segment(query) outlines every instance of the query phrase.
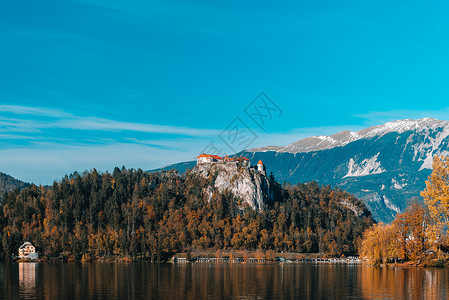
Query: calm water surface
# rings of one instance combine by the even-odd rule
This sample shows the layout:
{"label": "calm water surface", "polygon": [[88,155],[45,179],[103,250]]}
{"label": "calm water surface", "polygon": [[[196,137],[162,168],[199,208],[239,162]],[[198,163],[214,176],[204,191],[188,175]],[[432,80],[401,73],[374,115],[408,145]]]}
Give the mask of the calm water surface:
{"label": "calm water surface", "polygon": [[82,264],[0,263],[0,298],[7,299],[446,299],[448,295],[449,273],[447,269],[427,268],[386,268],[344,264],[199,264],[102,264],[98,263]]}

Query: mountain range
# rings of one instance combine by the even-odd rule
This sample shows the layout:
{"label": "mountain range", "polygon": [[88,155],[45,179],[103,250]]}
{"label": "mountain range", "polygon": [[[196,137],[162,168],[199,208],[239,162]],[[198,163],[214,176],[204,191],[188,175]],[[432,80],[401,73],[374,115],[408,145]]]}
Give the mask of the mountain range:
{"label": "mountain range", "polygon": [[[268,172],[272,172],[278,182],[289,182],[293,184],[304,182],[315,181],[321,184],[340,188],[355,195],[365,202],[377,221],[389,222],[393,220],[396,213],[400,212],[406,207],[409,200],[420,197],[419,193],[425,188],[425,182],[431,172],[433,156],[438,155],[449,155],[449,121],[443,121],[429,118],[414,120],[408,119],[395,121],[354,132],[350,131],[342,131],[329,136],[316,136],[305,138],[285,146],[268,146],[246,150],[236,154],[236,156],[246,156],[254,164],[261,160],[265,163]],[[177,169],[183,171],[194,166],[197,162],[191,161],[168,166],[161,169]]]}

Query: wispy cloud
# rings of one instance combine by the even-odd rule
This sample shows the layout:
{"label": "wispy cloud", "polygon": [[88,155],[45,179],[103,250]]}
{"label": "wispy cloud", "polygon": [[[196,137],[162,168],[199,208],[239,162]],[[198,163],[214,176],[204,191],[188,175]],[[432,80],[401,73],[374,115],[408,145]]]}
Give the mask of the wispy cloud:
{"label": "wispy cloud", "polygon": [[20,179],[37,183],[50,184],[54,180],[58,180],[67,173],[94,168],[105,171],[120,166],[148,169],[156,168],[176,162],[194,159],[202,147],[219,134],[221,130],[184,127],[132,122],[87,116],[83,116],[62,110],[45,107],[39,107],[12,105],[0,105],[0,171],[5,172]]}
{"label": "wispy cloud", "polygon": [[[0,116],[0,131],[7,132],[37,132],[43,129],[53,128],[81,130],[88,131],[130,131],[146,133],[152,133],[169,134],[191,136],[208,136],[217,134],[221,131],[210,129],[201,129],[185,127],[161,125],[144,123],[128,122],[102,118],[92,117],[87,117],[79,116],[59,110],[50,108],[35,107],[11,105],[0,105],[0,112],[8,112],[17,116],[14,118],[4,117]],[[41,120],[38,119],[34,120],[29,118],[30,115],[40,117],[50,117],[49,119]],[[20,118],[19,115],[27,115],[27,117]]]}
{"label": "wispy cloud", "polygon": [[206,138],[191,138],[187,137],[185,138],[169,139],[165,139],[161,140],[155,139],[148,140],[146,139],[128,138],[124,139],[128,142],[144,145],[147,145],[160,148],[177,150],[182,149],[186,152],[190,152],[199,151],[198,146],[203,144],[205,145],[210,141]]}
{"label": "wispy cloud", "polygon": [[193,136],[206,136],[216,134],[220,131],[207,129],[199,129],[184,127],[169,126],[149,124],[141,123],[125,122],[112,120],[93,117],[82,118],[80,117],[75,117],[73,118],[60,120],[48,126],[52,127],[82,130],[118,131],[131,131],[151,133],[175,134]]}
{"label": "wispy cloud", "polygon": [[[125,138],[120,141],[105,139],[105,143],[94,142],[90,144],[84,143],[74,140],[49,140],[36,141],[28,147],[18,145],[5,149],[0,149],[0,163],[2,171],[20,179],[40,184],[51,184],[54,180],[58,180],[66,174],[75,171],[80,172],[94,168],[101,171],[111,170],[117,166],[122,166],[146,169],[153,169],[179,162],[194,160],[199,153],[210,141],[214,141],[217,147],[228,154],[233,154],[228,147],[216,136],[199,136],[195,137],[183,136],[184,137],[153,139],[142,139],[130,137]],[[260,134],[258,139],[251,147],[271,145],[286,145],[303,138],[313,135],[331,134],[346,129],[359,130],[357,126],[329,126],[325,127],[319,127],[295,129],[285,133],[274,133]],[[4,139],[11,137],[3,134]]]}
{"label": "wispy cloud", "polygon": [[15,133],[19,132],[34,133],[40,132],[39,128],[42,125],[38,125],[39,123],[32,120],[23,119],[17,118],[11,118],[0,116],[0,132],[6,132]]}
{"label": "wispy cloud", "polygon": [[65,117],[75,117],[71,114],[58,109],[39,107],[21,106],[15,105],[0,105],[0,112],[7,112],[15,114],[22,114],[39,116],[54,117],[64,118]]}
{"label": "wispy cloud", "polygon": [[[50,108],[12,105],[0,105],[0,160],[1,170],[26,181],[48,184],[68,173],[94,168],[105,171],[121,165],[138,168],[151,169],[178,162],[193,160],[205,146],[212,142],[225,153],[232,154],[231,150],[217,137],[222,130],[210,129],[203,129],[124,121],[79,115],[62,110]],[[320,135],[330,135],[345,130],[357,131],[368,126],[377,125],[397,119],[430,117],[449,120],[449,108],[438,111],[397,110],[354,115],[363,120],[362,125],[346,125],[299,128],[283,132],[272,132],[264,133],[256,129],[258,138],[249,148],[271,145],[284,146],[306,137]]]}

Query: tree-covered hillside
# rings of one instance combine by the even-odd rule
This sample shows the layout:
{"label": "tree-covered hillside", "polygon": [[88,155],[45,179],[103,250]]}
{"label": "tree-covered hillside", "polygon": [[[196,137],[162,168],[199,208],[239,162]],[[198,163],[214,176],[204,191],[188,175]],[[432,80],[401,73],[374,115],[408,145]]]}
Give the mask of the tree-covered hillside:
{"label": "tree-covered hillside", "polygon": [[214,179],[204,178],[190,171],[183,174],[173,172],[148,173],[141,170],[115,168],[114,172],[101,174],[95,170],[82,174],[74,173],[46,188],[33,185],[20,191],[14,190],[5,195],[0,208],[1,243],[0,251],[6,258],[15,253],[22,242],[30,241],[40,249],[41,254],[49,258],[64,256],[74,259],[94,260],[103,257],[129,257],[156,261],[161,260],[170,253],[189,250],[240,249],[254,249],[303,252],[324,252],[331,256],[350,255],[356,253],[362,232],[374,222],[363,203],[348,193],[313,183],[282,187],[271,180],[273,188],[273,198],[264,211],[257,211],[250,208],[230,193],[214,190],[210,201],[205,200],[205,192]]}
{"label": "tree-covered hillside", "polygon": [[20,190],[24,188],[29,186],[29,184],[22,181],[16,179],[11,176],[4,173],[0,172],[0,201],[1,201],[3,193],[11,191],[16,188]]}

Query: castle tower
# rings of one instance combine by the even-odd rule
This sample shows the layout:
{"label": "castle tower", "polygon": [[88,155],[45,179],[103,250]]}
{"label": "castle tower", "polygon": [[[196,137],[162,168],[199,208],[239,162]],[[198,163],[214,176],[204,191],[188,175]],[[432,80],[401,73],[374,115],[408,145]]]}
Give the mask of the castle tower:
{"label": "castle tower", "polygon": [[258,171],[264,173],[265,171],[265,167],[262,161],[260,159],[257,165],[257,167]]}

